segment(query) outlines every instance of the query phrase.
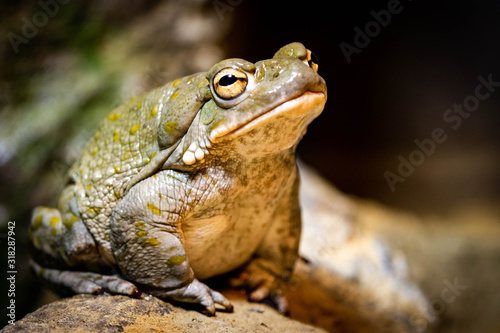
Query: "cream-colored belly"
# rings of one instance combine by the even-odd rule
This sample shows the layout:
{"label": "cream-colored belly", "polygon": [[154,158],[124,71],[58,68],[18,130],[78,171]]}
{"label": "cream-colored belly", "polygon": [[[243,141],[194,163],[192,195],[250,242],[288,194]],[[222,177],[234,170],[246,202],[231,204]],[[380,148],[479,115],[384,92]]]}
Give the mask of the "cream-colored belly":
{"label": "cream-colored belly", "polygon": [[189,262],[196,276],[200,280],[228,272],[239,267],[249,260],[261,242],[271,221],[272,212],[262,212],[260,207],[231,209],[231,214],[222,214],[206,218],[197,218],[186,221],[183,227],[185,242],[185,248]]}

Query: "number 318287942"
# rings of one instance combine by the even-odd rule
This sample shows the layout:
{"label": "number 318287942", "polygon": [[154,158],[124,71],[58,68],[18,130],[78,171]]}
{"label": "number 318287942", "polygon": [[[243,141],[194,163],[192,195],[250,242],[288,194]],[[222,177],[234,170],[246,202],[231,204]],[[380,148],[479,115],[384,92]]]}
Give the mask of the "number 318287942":
{"label": "number 318287942", "polygon": [[7,243],[8,247],[7,251],[8,259],[8,265],[9,269],[15,269],[15,221],[9,221],[8,224],[8,229],[7,236],[8,234]]}

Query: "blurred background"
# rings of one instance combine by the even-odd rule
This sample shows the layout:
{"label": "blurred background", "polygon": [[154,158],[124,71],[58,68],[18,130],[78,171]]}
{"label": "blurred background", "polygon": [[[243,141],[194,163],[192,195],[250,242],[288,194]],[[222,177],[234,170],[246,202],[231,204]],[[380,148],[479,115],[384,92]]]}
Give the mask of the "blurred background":
{"label": "blurred background", "polygon": [[[319,72],[328,84],[329,96],[325,111],[310,127],[297,152],[301,159],[316,169],[343,192],[423,215],[450,216],[463,209],[478,211],[496,218],[500,217],[500,60],[500,1],[364,1],[335,3],[232,0],[150,1],[112,1],[42,0],[25,2],[3,1],[0,7],[0,229],[0,246],[6,254],[7,221],[16,221],[16,259],[17,271],[17,319],[40,305],[36,300],[40,288],[27,273],[26,235],[31,209],[37,205],[54,205],[65,180],[64,175],[93,133],[99,121],[112,109],[130,97],[190,73],[208,70],[216,62],[229,56],[255,61],[271,57],[280,47],[298,40],[315,53],[319,61]],[[425,155],[414,141],[429,142],[435,129],[441,129],[441,141]],[[490,94],[473,106],[478,87],[489,80],[489,87],[478,88],[482,95]],[[447,110],[459,107],[465,102],[475,111],[458,113]],[[403,160],[416,164],[409,170],[401,166]],[[4,258],[0,265],[3,275],[6,271]],[[2,295],[8,288],[1,285]]]}

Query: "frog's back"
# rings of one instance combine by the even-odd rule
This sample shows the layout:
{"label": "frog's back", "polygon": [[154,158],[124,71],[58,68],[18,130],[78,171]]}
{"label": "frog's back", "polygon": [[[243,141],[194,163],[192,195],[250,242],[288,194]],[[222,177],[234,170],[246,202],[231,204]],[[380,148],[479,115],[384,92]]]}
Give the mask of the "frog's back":
{"label": "frog's back", "polygon": [[[207,83],[204,72],[176,80],[152,91],[132,98],[111,112],[107,118],[102,121],[94,137],[89,141],[80,158],[70,170],[70,177],[74,185],[79,212],[95,238],[104,248],[109,248],[108,221],[113,209],[118,201],[126,194],[127,187],[133,182],[137,182],[146,168],[150,169],[149,175],[159,167],[158,154],[169,147],[175,145],[186,131],[199,109],[195,107],[202,102],[200,96],[190,96],[199,94],[199,87]],[[190,103],[184,103],[189,98]]]}

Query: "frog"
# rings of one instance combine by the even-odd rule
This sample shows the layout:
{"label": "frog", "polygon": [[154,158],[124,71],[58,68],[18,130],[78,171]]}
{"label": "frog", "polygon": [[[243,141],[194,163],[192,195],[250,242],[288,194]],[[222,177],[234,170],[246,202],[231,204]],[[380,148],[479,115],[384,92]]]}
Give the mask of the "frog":
{"label": "frog", "polygon": [[247,289],[250,301],[271,301],[280,312],[286,312],[288,305],[284,292],[297,260],[301,229],[301,219],[296,148],[310,123],[322,113],[327,99],[326,83],[318,73],[318,65],[312,52],[299,42],[284,45],[271,58],[253,63],[239,58],[223,59],[207,71],[183,77],[132,98],[114,109],[101,123],[68,173],[68,180],[54,208],[39,205],[33,210],[29,230],[32,270],[49,287],[60,292],[74,294],[116,294],[142,298],[149,295],[182,303],[193,303],[208,315],[215,315],[216,311],[233,311],[233,305],[226,297],[203,282],[210,278],[231,274],[230,285]]}

